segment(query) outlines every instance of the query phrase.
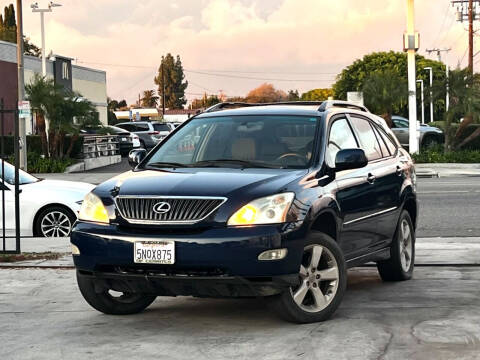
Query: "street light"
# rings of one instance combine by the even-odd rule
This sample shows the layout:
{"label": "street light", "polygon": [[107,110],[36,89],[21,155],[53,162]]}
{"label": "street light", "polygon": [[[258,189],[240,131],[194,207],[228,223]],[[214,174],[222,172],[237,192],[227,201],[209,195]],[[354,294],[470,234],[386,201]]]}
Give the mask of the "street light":
{"label": "street light", "polygon": [[31,4],[32,12],[36,12],[40,13],[41,21],[41,40],[42,46],[41,44],[42,58],[42,74],[45,78],[46,74],[46,65],[45,46],[45,42],[44,19],[44,13],[47,12],[52,12],[52,8],[55,7],[59,7],[63,5],[50,1],[48,4],[47,8],[40,8],[38,4],[38,2]]}
{"label": "street light", "polygon": [[422,118],[422,124],[425,124],[424,117],[425,113],[424,104],[424,82],[421,78],[420,80],[416,80],[416,82],[421,84],[421,100]]}
{"label": "street light", "polygon": [[432,67],[424,67],[424,71],[425,70],[429,71],[430,79],[429,83],[430,89],[430,122],[432,122],[434,121],[433,116],[433,98],[432,94],[433,76],[433,71]]}

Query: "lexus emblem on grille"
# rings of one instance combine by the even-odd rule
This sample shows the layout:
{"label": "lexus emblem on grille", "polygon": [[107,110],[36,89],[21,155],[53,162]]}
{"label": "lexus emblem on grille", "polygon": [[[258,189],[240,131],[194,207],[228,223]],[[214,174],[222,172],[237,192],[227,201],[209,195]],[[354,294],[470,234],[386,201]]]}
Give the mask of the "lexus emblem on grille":
{"label": "lexus emblem on grille", "polygon": [[153,211],[158,214],[164,214],[170,211],[171,207],[169,203],[165,202],[158,202],[160,203],[156,203],[153,207]]}

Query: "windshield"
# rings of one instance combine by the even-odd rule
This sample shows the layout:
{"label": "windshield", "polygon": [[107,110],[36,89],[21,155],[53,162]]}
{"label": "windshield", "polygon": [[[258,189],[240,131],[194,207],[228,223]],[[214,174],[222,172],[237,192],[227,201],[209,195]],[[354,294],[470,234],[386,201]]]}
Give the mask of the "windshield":
{"label": "windshield", "polygon": [[149,157],[146,167],[179,167],[183,166],[198,167],[246,167],[305,168],[309,167],[311,161],[317,124],[317,118],[300,116],[267,116],[242,116],[199,118],[194,119],[177,131]]}
{"label": "windshield", "polygon": [[[7,162],[3,162],[4,166],[4,176],[5,182],[11,185],[15,185],[15,170],[14,166],[13,166]],[[21,185],[33,183],[39,181],[37,178],[27,173],[20,169],[19,170],[19,184]],[[0,159],[0,183],[2,180],[2,162]]]}

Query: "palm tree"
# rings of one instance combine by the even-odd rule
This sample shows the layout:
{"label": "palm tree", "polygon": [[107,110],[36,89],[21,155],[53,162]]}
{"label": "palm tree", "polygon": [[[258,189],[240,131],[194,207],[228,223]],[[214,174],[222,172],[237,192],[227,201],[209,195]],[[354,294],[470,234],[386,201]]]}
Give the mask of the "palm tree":
{"label": "palm tree", "polygon": [[380,114],[385,120],[389,127],[393,127],[392,116],[395,108],[397,108],[406,101],[408,92],[407,84],[406,80],[398,75],[397,73],[390,70],[381,70],[372,73],[364,82],[363,91],[366,104],[373,112]]}
{"label": "palm tree", "polygon": [[158,101],[159,97],[155,95],[155,94],[154,90],[146,90],[144,91],[143,92],[143,96],[141,100],[141,106],[149,108],[153,108],[157,106]]}
{"label": "palm tree", "polygon": [[[445,152],[449,151],[459,149],[480,135],[480,128],[476,130],[470,135],[462,141],[459,141],[460,137],[469,125],[480,120],[480,79],[477,75],[473,75],[466,67],[465,69],[456,69],[449,72],[449,77],[444,81],[436,81],[432,88],[432,96],[436,99],[445,97],[445,90],[448,83],[450,104],[449,109],[445,114]],[[459,125],[456,132],[452,124],[459,121],[462,117],[464,119]]]}
{"label": "palm tree", "polygon": [[48,79],[36,73],[30,83],[25,85],[25,89],[27,100],[29,100],[32,108],[36,116],[36,127],[41,137],[42,145],[42,151],[45,156],[48,156],[48,144],[46,130],[45,117],[49,106],[48,103],[55,91],[55,85],[53,79]]}

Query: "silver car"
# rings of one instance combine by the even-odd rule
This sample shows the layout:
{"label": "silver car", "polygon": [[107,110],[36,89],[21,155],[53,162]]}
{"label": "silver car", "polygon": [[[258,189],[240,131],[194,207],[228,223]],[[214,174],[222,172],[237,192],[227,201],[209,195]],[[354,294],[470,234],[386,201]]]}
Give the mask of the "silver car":
{"label": "silver car", "polygon": [[163,123],[156,121],[131,121],[117,124],[116,126],[123,129],[135,134],[138,135],[142,147],[148,150],[152,149],[155,145],[165,138],[169,133],[175,129],[174,126],[168,123]]}
{"label": "silver car", "polygon": [[[444,134],[442,130],[436,127],[433,127],[426,124],[422,124],[419,129],[420,133],[419,143],[421,148],[426,148],[434,146],[443,143],[444,139]],[[409,120],[405,118],[400,116],[395,115],[392,116],[393,126],[392,130],[395,135],[403,147],[409,147]]]}

